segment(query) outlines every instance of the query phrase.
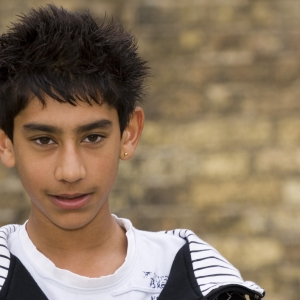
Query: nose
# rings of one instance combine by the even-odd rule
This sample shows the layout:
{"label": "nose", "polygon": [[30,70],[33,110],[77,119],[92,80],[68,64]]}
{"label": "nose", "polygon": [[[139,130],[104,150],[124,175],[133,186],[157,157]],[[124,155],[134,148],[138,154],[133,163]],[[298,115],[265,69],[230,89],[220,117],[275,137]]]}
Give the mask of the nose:
{"label": "nose", "polygon": [[83,162],[79,152],[76,148],[77,147],[73,146],[70,145],[60,150],[59,157],[57,161],[57,165],[55,169],[55,176],[56,180],[61,181],[69,182],[70,183],[74,183],[80,180],[85,178],[86,174],[86,169]]}

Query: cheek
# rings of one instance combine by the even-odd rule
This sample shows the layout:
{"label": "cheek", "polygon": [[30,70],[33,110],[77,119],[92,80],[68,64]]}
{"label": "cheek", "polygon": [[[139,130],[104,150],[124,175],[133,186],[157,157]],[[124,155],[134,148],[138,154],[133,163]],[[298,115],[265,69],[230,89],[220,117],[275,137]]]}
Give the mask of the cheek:
{"label": "cheek", "polygon": [[113,177],[115,177],[118,169],[118,159],[109,157],[104,157],[106,158],[101,159],[98,164],[98,166],[97,168],[95,164],[92,164],[90,168],[91,172],[89,173],[94,173],[96,172],[100,177],[105,178],[108,180]]}
{"label": "cheek", "polygon": [[87,172],[89,178],[93,177],[102,182],[103,183],[104,181],[107,185],[112,186],[117,175],[118,168],[119,162],[119,157],[117,156],[115,151],[111,151],[110,153],[102,154],[90,161],[89,166]]}
{"label": "cheek", "polygon": [[29,194],[33,193],[41,188],[42,183],[45,182],[49,181],[49,178],[50,170],[45,169],[45,161],[43,162],[38,162],[32,158],[28,157],[17,156],[16,164],[16,168],[18,172],[21,181],[27,193]]}
{"label": "cheek", "polygon": [[116,173],[118,168],[119,162],[120,145],[120,141],[116,138],[115,140],[111,140],[109,144],[105,146],[102,150],[96,153],[93,153],[91,156],[86,153],[82,156],[86,158],[85,160],[85,164],[89,166],[88,169],[91,173],[95,172],[100,175],[103,174],[110,174],[112,175]]}

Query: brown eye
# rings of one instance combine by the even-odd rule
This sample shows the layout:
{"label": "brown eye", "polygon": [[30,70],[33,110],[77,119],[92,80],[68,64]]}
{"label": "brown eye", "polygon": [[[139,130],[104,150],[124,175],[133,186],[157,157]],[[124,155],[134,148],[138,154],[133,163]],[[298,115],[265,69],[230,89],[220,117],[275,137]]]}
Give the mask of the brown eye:
{"label": "brown eye", "polygon": [[52,144],[54,143],[52,139],[48,137],[43,137],[39,138],[35,140],[37,144],[43,145],[47,145]]}
{"label": "brown eye", "polygon": [[88,136],[83,140],[84,142],[95,143],[99,142],[102,138],[101,136],[94,134],[95,135],[90,135]]}

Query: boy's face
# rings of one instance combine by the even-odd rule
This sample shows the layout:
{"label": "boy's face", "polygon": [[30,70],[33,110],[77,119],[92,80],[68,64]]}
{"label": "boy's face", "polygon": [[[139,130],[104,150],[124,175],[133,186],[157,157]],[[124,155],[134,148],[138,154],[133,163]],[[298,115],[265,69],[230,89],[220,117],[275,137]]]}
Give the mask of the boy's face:
{"label": "boy's face", "polygon": [[137,110],[132,119],[133,126],[127,126],[121,138],[117,111],[106,104],[101,105],[95,104],[91,106],[80,101],[76,107],[66,103],[60,103],[48,97],[45,108],[37,99],[31,100],[26,108],[14,120],[14,143],[8,145],[23,185],[32,203],[32,209],[30,217],[43,222],[51,222],[64,229],[77,229],[88,224],[98,217],[101,218],[101,211],[108,212],[107,200],[114,183],[117,174],[118,162],[120,158],[126,159],[132,156],[142,129],[143,115],[135,117]]}

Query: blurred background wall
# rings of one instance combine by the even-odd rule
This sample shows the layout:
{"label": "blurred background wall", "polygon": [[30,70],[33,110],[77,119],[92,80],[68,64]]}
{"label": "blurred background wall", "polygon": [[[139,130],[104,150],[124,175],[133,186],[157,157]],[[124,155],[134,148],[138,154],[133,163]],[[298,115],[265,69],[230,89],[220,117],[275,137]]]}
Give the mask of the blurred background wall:
{"label": "blurred background wall", "polygon": [[[95,15],[101,17],[106,14],[120,20],[138,38],[141,55],[149,61],[152,71],[147,99],[143,105],[147,120],[142,140],[135,156],[131,161],[121,162],[118,180],[111,197],[112,211],[120,216],[130,218],[137,228],[149,230],[162,230],[179,227],[192,229],[202,238],[208,241],[240,269],[244,278],[257,282],[267,290],[266,300],[298,300],[300,289],[300,74],[300,1],[296,0],[129,0],[125,1],[119,0],[53,0],[55,4],[74,10],[83,10],[87,8]],[[14,170],[6,170],[0,166],[0,225],[23,222],[28,216],[29,204]],[[15,15],[27,11],[30,7],[44,4],[48,1],[21,0],[0,1],[0,31],[4,32],[10,21],[15,19]]]}

